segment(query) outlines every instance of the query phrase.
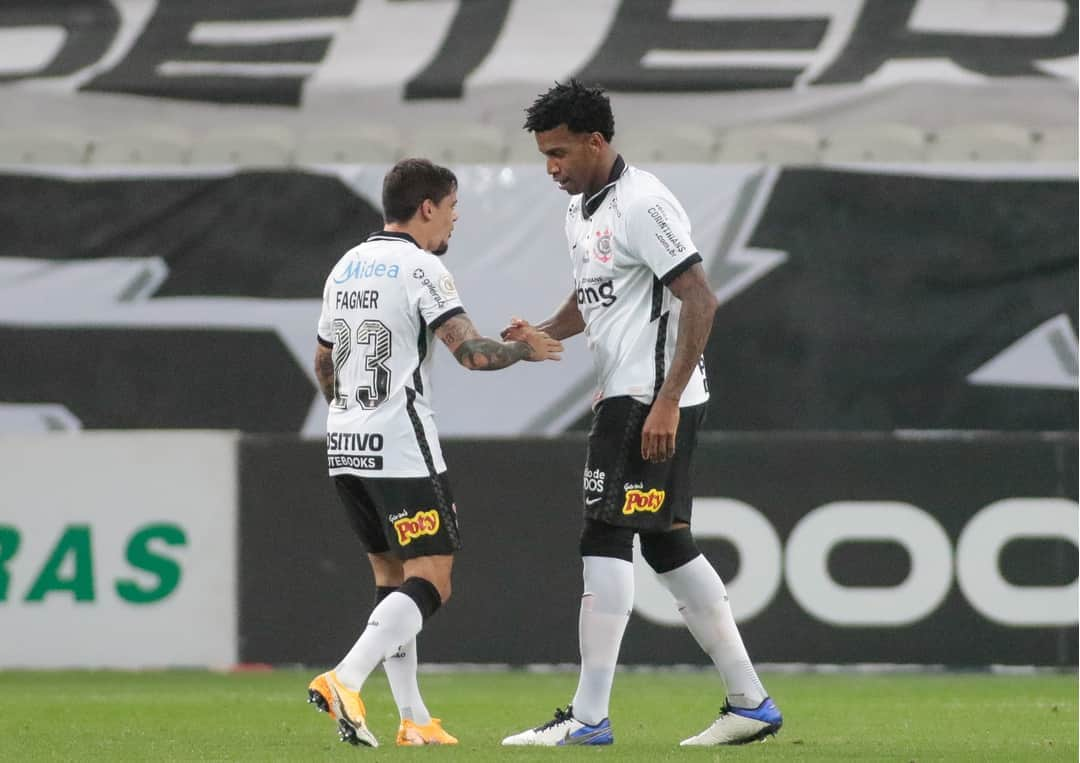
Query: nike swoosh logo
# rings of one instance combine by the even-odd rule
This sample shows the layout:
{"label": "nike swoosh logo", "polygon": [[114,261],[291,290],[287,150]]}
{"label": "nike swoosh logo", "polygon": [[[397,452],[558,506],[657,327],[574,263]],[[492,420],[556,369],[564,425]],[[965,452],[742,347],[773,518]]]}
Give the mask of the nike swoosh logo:
{"label": "nike swoosh logo", "polygon": [[585,500],[585,504],[588,505],[592,505],[602,500],[602,499],[603,498],[599,497],[598,498],[588,499]]}
{"label": "nike swoosh logo", "polygon": [[584,733],[579,733],[576,735],[572,735],[571,731],[567,731],[560,745],[583,745],[588,744],[595,739],[601,737],[607,733],[609,729],[600,728]]}

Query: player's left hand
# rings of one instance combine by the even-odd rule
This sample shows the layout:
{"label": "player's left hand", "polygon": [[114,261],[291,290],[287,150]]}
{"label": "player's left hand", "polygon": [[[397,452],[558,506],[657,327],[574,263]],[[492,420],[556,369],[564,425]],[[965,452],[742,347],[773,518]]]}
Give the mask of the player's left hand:
{"label": "player's left hand", "polygon": [[658,397],[654,402],[643,426],[641,445],[641,453],[644,460],[652,462],[661,462],[670,459],[675,454],[675,443],[680,414],[678,402]]}

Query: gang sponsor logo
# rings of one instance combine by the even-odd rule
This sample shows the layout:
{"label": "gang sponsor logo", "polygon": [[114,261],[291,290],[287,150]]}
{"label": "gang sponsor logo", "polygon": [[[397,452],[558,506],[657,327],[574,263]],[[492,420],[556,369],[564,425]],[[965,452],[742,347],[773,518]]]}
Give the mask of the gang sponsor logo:
{"label": "gang sponsor logo", "polygon": [[626,492],[622,513],[628,515],[642,512],[657,513],[663,505],[666,494],[664,490],[652,489],[646,492],[638,489],[633,489]]}
{"label": "gang sponsor logo", "polygon": [[660,230],[654,235],[658,242],[662,245],[669,256],[673,257],[685,253],[686,247],[672,230],[664,210],[658,206],[652,206],[647,211]]}
{"label": "gang sponsor logo", "polygon": [[591,305],[599,303],[602,307],[610,307],[617,299],[614,290],[613,280],[609,279],[603,279],[595,277],[580,280],[577,290],[577,301],[579,305]]}
{"label": "gang sponsor logo", "polygon": [[[434,536],[440,529],[440,518],[437,510],[432,510],[420,511],[411,516],[401,516],[393,521],[398,543],[403,547],[408,545],[414,540],[423,536]],[[396,515],[391,515],[391,520]]]}
{"label": "gang sponsor logo", "polygon": [[372,278],[397,278],[399,274],[399,267],[395,264],[388,265],[371,260],[367,261],[358,259],[345,264],[341,271],[333,275],[333,281],[338,284],[342,284],[352,280],[356,280]]}

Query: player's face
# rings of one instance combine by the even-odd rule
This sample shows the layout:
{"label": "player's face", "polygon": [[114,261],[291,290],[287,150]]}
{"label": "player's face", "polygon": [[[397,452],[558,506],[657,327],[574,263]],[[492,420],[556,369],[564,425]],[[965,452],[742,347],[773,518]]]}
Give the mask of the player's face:
{"label": "player's face", "polygon": [[434,226],[433,233],[434,244],[430,251],[437,255],[443,255],[448,249],[451,235],[458,216],[456,211],[457,201],[457,194],[455,189],[438,204],[434,205],[431,219]]}
{"label": "player's face", "polygon": [[575,195],[589,190],[600,156],[600,147],[594,133],[574,133],[564,124],[550,130],[534,133],[538,149],[546,158],[546,171],[559,186],[570,195]]}

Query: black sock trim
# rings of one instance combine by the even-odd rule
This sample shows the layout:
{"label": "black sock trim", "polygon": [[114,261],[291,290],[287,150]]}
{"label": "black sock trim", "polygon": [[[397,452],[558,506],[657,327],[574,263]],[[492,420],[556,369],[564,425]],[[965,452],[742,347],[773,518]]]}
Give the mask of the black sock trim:
{"label": "black sock trim", "polygon": [[440,595],[436,586],[426,579],[414,576],[409,578],[396,590],[410,597],[419,609],[425,621],[438,610],[442,603]]}
{"label": "black sock trim", "polygon": [[682,527],[671,531],[655,533],[642,533],[640,537],[642,556],[658,575],[678,568],[693,560],[700,554],[689,527]]}
{"label": "black sock trim", "polygon": [[376,586],[374,605],[376,606],[394,591],[398,590],[398,587],[394,586]]}

